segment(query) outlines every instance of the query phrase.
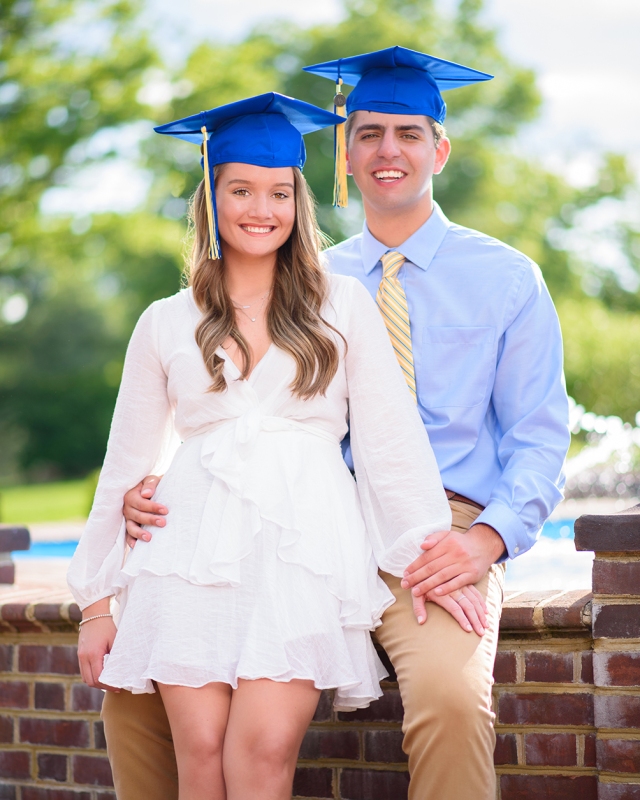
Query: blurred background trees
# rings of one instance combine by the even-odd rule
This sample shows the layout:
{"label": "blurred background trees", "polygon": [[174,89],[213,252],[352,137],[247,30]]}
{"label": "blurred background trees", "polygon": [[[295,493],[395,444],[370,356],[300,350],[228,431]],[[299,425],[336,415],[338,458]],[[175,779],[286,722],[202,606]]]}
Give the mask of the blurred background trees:
{"label": "blurred background trees", "polygon": [[[580,191],[517,152],[512,143],[518,129],[536,117],[541,104],[534,73],[507,59],[497,46],[495,33],[479,22],[482,0],[460,0],[453,14],[440,14],[431,0],[346,0],[346,15],[341,23],[302,29],[281,20],[248,34],[242,42],[199,44],[178,67],[166,63],[144,26],[139,5],[125,0],[0,0],[0,483],[86,474],[101,463],[128,337],[140,312],[153,300],[179,289],[185,248],[187,202],[201,177],[197,147],[152,134],[153,125],[264,91],[277,90],[328,107],[334,91],[330,83],[301,72],[302,65],[399,44],[467,64],[496,75],[496,80],[445,94],[453,153],[445,171],[435,182],[435,196],[450,219],[499,237],[539,262],[564,323],[568,391],[588,410],[633,421],[640,406],[640,337],[638,275],[640,260],[640,227],[637,220],[616,225],[614,246],[624,269],[613,269],[588,238],[594,220],[638,189],[623,157],[607,154],[595,184]],[[350,184],[350,208],[339,212],[331,208],[333,143],[330,131],[307,136],[308,161],[305,173],[318,199],[321,225],[336,241],[359,230],[362,220],[357,188]],[[124,171],[132,177],[127,190],[110,203],[111,176]]]}

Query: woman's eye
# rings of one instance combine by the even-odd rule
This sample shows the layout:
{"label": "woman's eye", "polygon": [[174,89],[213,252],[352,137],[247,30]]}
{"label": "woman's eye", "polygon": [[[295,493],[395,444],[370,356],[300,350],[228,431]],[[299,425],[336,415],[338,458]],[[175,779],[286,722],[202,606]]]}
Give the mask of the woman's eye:
{"label": "woman's eye", "polygon": [[278,192],[273,195],[276,199],[280,200],[287,199],[288,199],[289,195],[283,192]]}
{"label": "woman's eye", "polygon": [[246,196],[249,194],[248,190],[243,188],[235,189],[233,193],[239,196]]}

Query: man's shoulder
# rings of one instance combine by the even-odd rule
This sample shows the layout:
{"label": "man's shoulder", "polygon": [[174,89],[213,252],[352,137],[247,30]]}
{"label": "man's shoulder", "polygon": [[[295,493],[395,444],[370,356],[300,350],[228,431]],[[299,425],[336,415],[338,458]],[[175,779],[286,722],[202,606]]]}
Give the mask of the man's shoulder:
{"label": "man's shoulder", "polygon": [[447,234],[441,246],[439,256],[444,257],[457,257],[464,258],[467,263],[484,263],[489,262],[497,269],[501,268],[510,271],[520,273],[539,273],[539,267],[530,257],[508,244],[494,237],[480,231],[455,223],[450,223]]}
{"label": "man's shoulder", "polygon": [[349,238],[326,249],[323,253],[323,257],[329,271],[331,272],[353,274],[353,268],[358,265],[361,265],[361,250],[362,232]]}

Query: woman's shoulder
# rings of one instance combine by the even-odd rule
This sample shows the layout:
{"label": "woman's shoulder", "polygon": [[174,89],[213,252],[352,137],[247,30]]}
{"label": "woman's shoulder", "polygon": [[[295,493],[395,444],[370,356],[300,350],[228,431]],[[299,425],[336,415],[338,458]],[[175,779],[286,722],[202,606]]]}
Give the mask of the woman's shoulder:
{"label": "woman's shoulder", "polygon": [[174,294],[164,298],[161,298],[151,303],[143,313],[143,317],[147,315],[155,319],[161,319],[165,320],[170,318],[183,316],[191,312],[195,305],[190,287],[184,287]]}
{"label": "woman's shoulder", "polygon": [[327,273],[328,296],[332,304],[335,306],[343,304],[348,304],[358,291],[358,286],[361,286],[360,282],[354,277],[332,273]]}

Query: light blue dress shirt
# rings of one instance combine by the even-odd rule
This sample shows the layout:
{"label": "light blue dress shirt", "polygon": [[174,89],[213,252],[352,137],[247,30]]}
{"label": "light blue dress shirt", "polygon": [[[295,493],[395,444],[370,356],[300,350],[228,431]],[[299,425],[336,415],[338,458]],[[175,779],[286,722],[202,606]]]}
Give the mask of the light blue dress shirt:
{"label": "light blue dress shirt", "polygon": [[[436,204],[428,221],[399,247],[388,248],[373,237],[365,224],[363,232],[325,251],[330,271],[358,278],[375,298],[382,275],[381,256],[390,249],[400,252],[407,260],[398,274],[408,300],[419,409],[435,453],[445,487],[486,506],[476,521],[491,525],[502,536],[511,559],[533,547],[544,522],[562,497],[564,459],[569,445],[568,404],[564,380],[561,332],[558,317],[538,266],[520,252],[491,237],[451,223]],[[345,441],[345,458],[351,466],[351,454]]]}

